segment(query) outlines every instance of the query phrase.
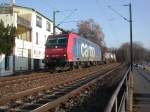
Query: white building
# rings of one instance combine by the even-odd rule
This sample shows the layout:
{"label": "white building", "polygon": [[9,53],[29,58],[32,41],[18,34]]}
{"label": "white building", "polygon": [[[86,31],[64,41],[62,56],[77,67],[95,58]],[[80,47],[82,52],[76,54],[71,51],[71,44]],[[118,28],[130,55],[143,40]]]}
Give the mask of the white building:
{"label": "white building", "polygon": [[[5,22],[4,23],[5,25],[10,24],[12,24],[17,28],[15,42],[15,47],[13,52],[11,56],[0,55],[0,76],[4,76],[12,74],[15,72],[25,70],[37,70],[44,67],[44,65],[42,62],[42,61],[44,58],[45,43],[48,36],[48,35],[52,35],[53,29],[53,25],[52,21],[37,11],[31,8],[19,6],[14,5],[13,7],[7,6],[1,6],[0,9],[0,19]],[[62,33],[62,31],[57,28],[56,31],[57,34]]]}

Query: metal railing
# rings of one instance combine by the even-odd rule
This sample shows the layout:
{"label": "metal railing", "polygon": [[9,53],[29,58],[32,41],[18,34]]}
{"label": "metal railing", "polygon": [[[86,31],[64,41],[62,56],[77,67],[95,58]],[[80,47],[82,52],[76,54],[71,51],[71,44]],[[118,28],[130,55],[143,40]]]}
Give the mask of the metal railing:
{"label": "metal railing", "polygon": [[127,107],[128,89],[128,80],[130,71],[130,67],[129,67],[120,83],[119,84],[111,97],[107,106],[108,107],[106,107],[104,112],[126,112]]}

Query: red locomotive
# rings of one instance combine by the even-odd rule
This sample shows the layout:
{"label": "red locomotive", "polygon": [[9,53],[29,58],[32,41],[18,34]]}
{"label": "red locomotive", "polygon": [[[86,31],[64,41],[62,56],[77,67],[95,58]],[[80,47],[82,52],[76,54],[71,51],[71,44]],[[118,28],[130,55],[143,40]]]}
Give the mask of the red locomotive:
{"label": "red locomotive", "polygon": [[100,47],[96,44],[84,38],[79,36],[79,35],[71,33],[67,33],[69,34],[62,34],[53,36],[49,36],[46,43],[45,48],[45,63],[48,67],[52,68],[59,67],[67,67],[71,68],[76,67],[83,67],[92,65],[98,63],[102,61],[101,51]]}

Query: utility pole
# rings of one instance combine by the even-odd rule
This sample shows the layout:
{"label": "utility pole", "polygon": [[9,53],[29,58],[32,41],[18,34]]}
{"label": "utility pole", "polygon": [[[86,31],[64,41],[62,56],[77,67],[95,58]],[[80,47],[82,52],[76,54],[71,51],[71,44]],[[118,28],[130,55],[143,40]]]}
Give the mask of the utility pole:
{"label": "utility pole", "polygon": [[129,20],[123,16],[115,10],[109,6],[107,7],[109,8],[118,15],[128,22],[129,22],[130,28],[130,61],[131,71],[133,71],[133,50],[132,43],[133,45],[132,38],[132,9],[131,2],[128,4],[123,6],[128,6],[129,8]]}
{"label": "utility pole", "polygon": [[12,0],[12,3],[10,4],[14,5],[16,3],[15,0]]}
{"label": "utility pole", "polygon": [[129,3],[129,8],[130,20],[129,19],[130,25],[130,60],[131,68],[131,72],[133,69],[133,53],[132,40],[132,10],[131,3]]}
{"label": "utility pole", "polygon": [[55,17],[56,11],[54,9],[53,14],[53,35],[55,35]]}
{"label": "utility pole", "polygon": [[55,35],[56,30],[55,32],[56,26],[56,21],[55,16],[56,18],[56,13],[57,13],[61,12],[57,10],[56,12],[54,9],[53,14],[53,35]]}
{"label": "utility pole", "polygon": [[[57,27],[61,24],[66,22],[64,22],[67,18],[68,20],[68,16],[69,17],[74,13],[72,12],[77,11],[77,9],[73,9],[75,10],[66,10],[62,11],[56,10],[53,11],[53,34],[54,36],[56,31],[56,27]],[[60,12],[65,12],[68,11],[70,12],[71,11],[70,15],[66,16],[63,21],[61,21],[57,26],[56,23],[56,14]],[[69,21],[72,22],[74,21]]]}
{"label": "utility pole", "polygon": [[56,30],[55,32],[56,26],[56,21],[55,16],[56,18],[56,13],[57,13],[61,12],[57,10],[56,12],[54,9],[53,14],[53,35],[55,35]]}

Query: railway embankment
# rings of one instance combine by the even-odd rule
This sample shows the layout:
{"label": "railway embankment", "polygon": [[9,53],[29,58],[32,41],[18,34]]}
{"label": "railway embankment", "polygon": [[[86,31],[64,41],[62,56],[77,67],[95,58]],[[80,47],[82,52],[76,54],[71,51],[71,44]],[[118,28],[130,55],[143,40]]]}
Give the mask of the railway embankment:
{"label": "railway embankment", "polygon": [[[78,96],[79,91],[83,92],[82,91],[82,89],[90,86],[88,85],[97,81],[97,77],[101,76],[101,78],[105,76],[105,75],[103,76],[104,73],[113,69],[118,66],[118,68],[120,64],[110,64],[108,65],[103,66],[105,65],[96,66],[91,68],[78,70],[65,72],[61,73],[51,74],[34,74],[31,76],[19,76],[15,77],[1,78],[1,84],[0,82],[1,88],[1,95],[0,100],[1,110],[8,111],[17,111],[32,110],[36,109],[36,108],[41,106],[42,107],[37,110],[43,111],[43,106],[41,105],[49,106],[50,105],[55,107],[57,103],[61,102],[67,99],[71,96],[69,95]],[[107,72],[106,76],[108,76]],[[46,108],[48,107],[44,108],[44,109],[48,109]],[[72,98],[71,100],[68,101],[72,101]],[[57,99],[59,100],[54,100]]]}

